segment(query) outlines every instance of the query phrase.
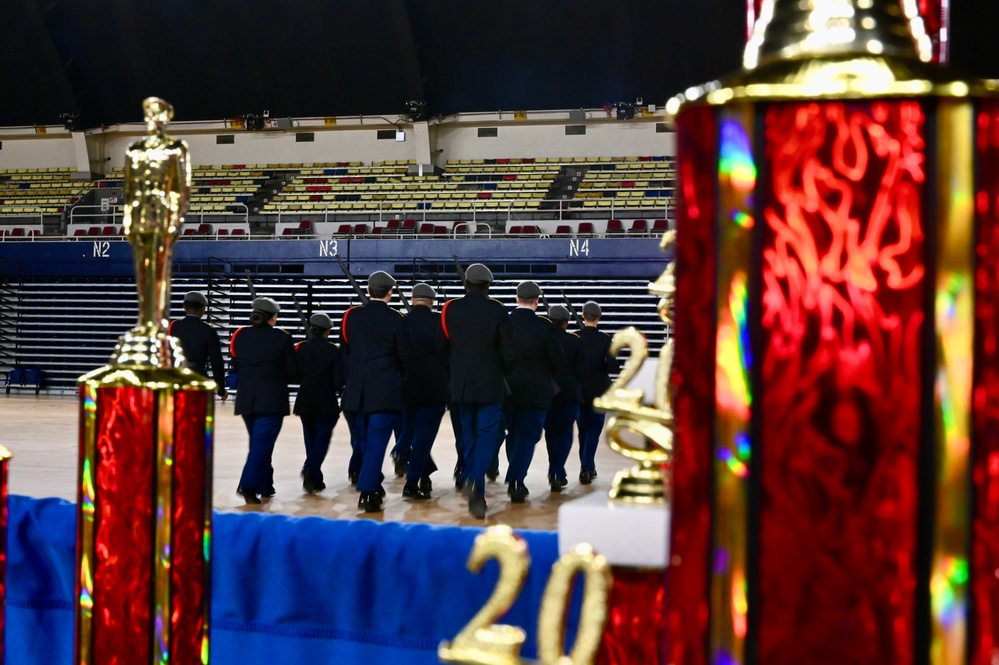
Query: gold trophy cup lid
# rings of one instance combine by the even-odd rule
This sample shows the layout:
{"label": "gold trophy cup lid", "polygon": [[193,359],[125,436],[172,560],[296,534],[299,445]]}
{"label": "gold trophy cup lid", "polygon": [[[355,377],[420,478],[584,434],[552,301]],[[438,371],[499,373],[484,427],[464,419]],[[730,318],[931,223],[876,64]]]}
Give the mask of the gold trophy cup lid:
{"label": "gold trophy cup lid", "polygon": [[674,116],[687,104],[721,105],[730,103],[775,100],[933,96],[942,97],[999,96],[999,81],[962,78],[949,69],[929,62],[931,57],[930,42],[913,0],[765,0],[759,18],[744,53],[743,70],[729,77],[691,88],[671,99],[666,106],[667,114]]}

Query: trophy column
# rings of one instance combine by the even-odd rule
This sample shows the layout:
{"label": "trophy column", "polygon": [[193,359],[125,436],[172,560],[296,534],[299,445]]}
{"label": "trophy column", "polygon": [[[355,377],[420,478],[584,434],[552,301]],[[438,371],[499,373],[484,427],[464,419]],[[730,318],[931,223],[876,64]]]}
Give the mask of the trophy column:
{"label": "trophy column", "polygon": [[4,663],[4,651],[6,584],[6,556],[8,510],[7,506],[8,488],[8,468],[11,454],[5,447],[0,446],[0,665]]}
{"label": "trophy column", "polygon": [[125,229],[136,263],[140,318],[136,326],[122,337],[109,365],[81,377],[75,665],[102,665],[116,663],[208,663],[213,396],[214,383],[184,367],[184,357],[177,341],[166,334],[165,312],[169,301],[171,256],[191,182],[186,144],[163,134],[173,109],[160,99],[150,98],[144,104],[148,136],[130,146],[126,156]]}

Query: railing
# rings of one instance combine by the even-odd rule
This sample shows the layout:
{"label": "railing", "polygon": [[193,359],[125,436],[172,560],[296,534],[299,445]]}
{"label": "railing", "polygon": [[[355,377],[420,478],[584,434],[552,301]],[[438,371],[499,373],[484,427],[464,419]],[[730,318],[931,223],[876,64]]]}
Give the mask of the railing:
{"label": "railing", "polygon": [[[40,228],[43,224],[44,212],[44,208],[37,206],[29,206],[5,205],[2,207],[11,210],[30,210],[37,211],[38,224]],[[0,218],[0,223],[7,223],[7,220],[27,218],[34,218],[36,214],[24,215],[11,215],[4,213]]]}
{"label": "railing", "polygon": [[[570,207],[568,202],[584,200],[570,199],[561,200],[539,199],[529,199],[539,203],[553,203],[554,207],[545,209],[514,207],[516,202],[528,199],[501,200],[491,199],[477,199],[459,200],[472,204],[467,209],[449,205],[427,208],[387,208],[396,205],[398,201],[378,202],[378,209],[360,210],[345,210],[336,205],[325,204],[322,208],[314,207],[307,209],[292,210],[290,206],[301,204],[287,203],[276,204],[271,210],[259,213],[263,215],[276,215],[279,224],[285,216],[304,217],[316,218],[321,215],[323,222],[329,222],[331,216],[336,218],[377,216],[377,222],[382,223],[388,219],[403,218],[427,222],[429,216],[456,214],[461,215],[471,214],[473,222],[481,215],[497,221],[505,217],[506,221],[528,219],[535,215],[546,216],[556,214],[559,221],[575,213],[607,213],[609,218],[616,218],[618,213],[625,214],[642,211],[659,214],[667,218],[671,209],[676,206],[671,197],[664,206],[644,206],[638,207],[615,205],[612,199],[609,206],[599,207]],[[417,201],[415,204],[426,204],[439,205],[440,201]],[[504,205],[489,205],[489,203],[499,203]]]}
{"label": "railing", "polygon": [[460,222],[455,224],[452,228],[451,233],[451,237],[455,238],[459,238],[459,229],[464,228],[465,230],[461,237],[468,237],[480,235],[479,230],[485,228],[487,239],[492,238],[493,228],[488,224],[472,221],[470,222]]}
{"label": "railing", "polygon": [[[224,216],[240,215],[240,213],[227,212],[208,212],[200,211],[192,214],[189,210],[184,216],[185,221],[191,222],[193,217],[198,216],[198,223],[204,223],[204,219],[206,215],[211,216],[215,216],[226,215]],[[231,203],[227,202],[222,204],[228,208],[235,207],[240,207],[244,209],[241,215],[245,223],[249,224],[249,210],[247,205],[243,203],[233,202]]]}
{"label": "railing", "polygon": [[[75,223],[77,217],[84,218],[91,218],[98,217],[105,218],[110,214],[112,222],[101,222],[115,224],[123,221],[122,205],[110,206],[106,209],[100,206],[90,205],[83,206],[75,206],[70,210],[69,223]],[[191,223],[196,216],[199,224],[204,222],[205,216],[233,216],[242,217],[244,222],[249,223],[249,210],[247,204],[234,202],[221,204],[228,208],[235,207],[243,208],[243,212],[202,212],[192,213],[188,211],[184,216],[185,221]],[[97,210],[100,212],[77,212],[82,209]]]}
{"label": "railing", "polygon": [[[122,206],[111,206],[105,207],[97,205],[79,205],[71,207],[68,222],[70,225],[81,222],[86,224],[88,220],[98,218],[102,220],[94,225],[116,225],[123,222]],[[98,212],[81,212],[81,210],[94,210]],[[107,220],[110,215],[110,221]]]}

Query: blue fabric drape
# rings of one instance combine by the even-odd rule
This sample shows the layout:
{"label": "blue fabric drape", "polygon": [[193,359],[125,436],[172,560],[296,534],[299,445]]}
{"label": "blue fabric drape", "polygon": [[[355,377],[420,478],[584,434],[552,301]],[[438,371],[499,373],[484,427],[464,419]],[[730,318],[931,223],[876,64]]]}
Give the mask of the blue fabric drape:
{"label": "blue fabric drape", "polygon": [[[494,586],[499,567],[491,561],[478,576],[470,573],[464,567],[478,528],[289,517],[280,515],[216,513],[214,520],[212,586],[211,661],[214,665],[255,665],[311,662],[375,664],[384,663],[435,664],[438,642],[453,637],[483,604]],[[72,662],[75,547],[75,505],[59,500],[11,496],[8,540],[7,665],[68,665]],[[557,548],[555,532],[521,531],[529,546],[532,565],[524,590],[503,622],[524,627],[529,632],[523,655],[534,658],[537,610]]]}

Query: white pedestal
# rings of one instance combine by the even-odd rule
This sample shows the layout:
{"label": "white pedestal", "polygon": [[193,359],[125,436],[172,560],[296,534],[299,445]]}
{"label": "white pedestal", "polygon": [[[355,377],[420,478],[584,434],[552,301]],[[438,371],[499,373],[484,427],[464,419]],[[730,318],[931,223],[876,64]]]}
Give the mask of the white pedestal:
{"label": "white pedestal", "polygon": [[613,502],[604,493],[596,492],[585,497],[566,503],[560,507],[558,515],[558,542],[560,555],[568,552],[579,543],[589,543],[595,551],[605,556],[610,564],[615,567],[666,568],[669,558],[669,541],[670,509],[668,503],[648,506]]}

